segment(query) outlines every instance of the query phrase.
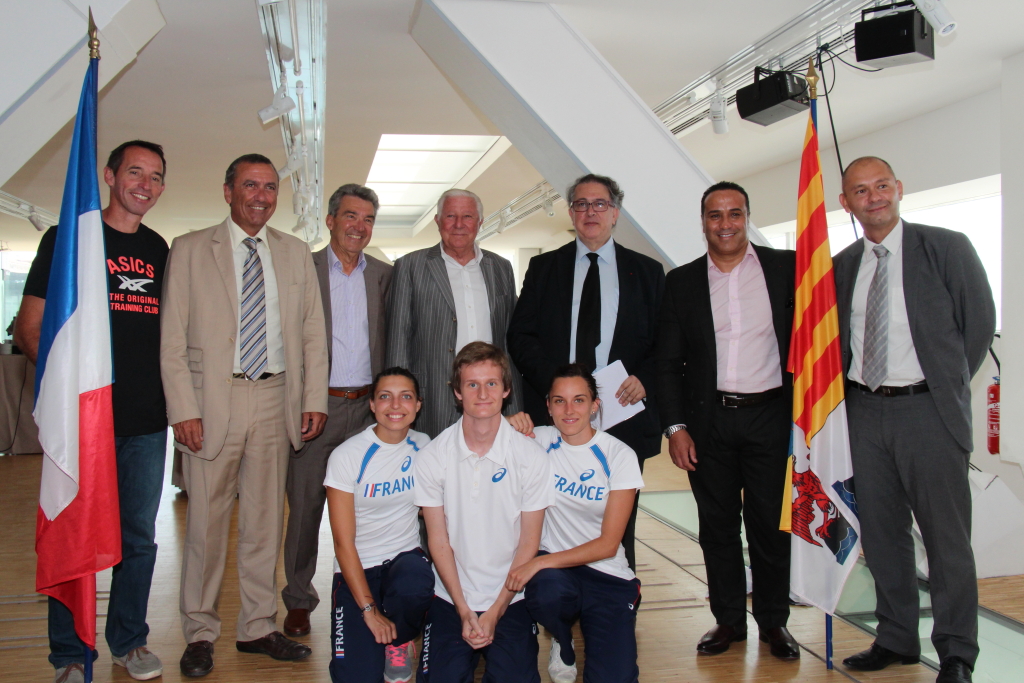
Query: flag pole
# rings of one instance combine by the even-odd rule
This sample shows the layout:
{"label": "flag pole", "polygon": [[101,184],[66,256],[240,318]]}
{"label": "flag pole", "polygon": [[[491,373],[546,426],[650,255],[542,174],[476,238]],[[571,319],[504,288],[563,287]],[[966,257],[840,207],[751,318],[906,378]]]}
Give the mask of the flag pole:
{"label": "flag pole", "polygon": [[[816,88],[819,78],[814,65],[814,56],[808,57],[808,70],[806,76],[809,92],[809,96],[812,112],[812,116],[815,120],[816,126],[816,106],[817,92]],[[826,664],[827,670],[833,670],[833,630],[832,615],[826,612],[825,624],[826,644]]]}
{"label": "flag pole", "polygon": [[[88,13],[88,32],[89,38],[88,43],[90,60],[100,60],[98,31],[90,6]],[[93,679],[93,652],[91,647],[87,644],[83,643],[84,651],[84,683],[92,683]],[[92,599],[95,600],[95,593]]]}

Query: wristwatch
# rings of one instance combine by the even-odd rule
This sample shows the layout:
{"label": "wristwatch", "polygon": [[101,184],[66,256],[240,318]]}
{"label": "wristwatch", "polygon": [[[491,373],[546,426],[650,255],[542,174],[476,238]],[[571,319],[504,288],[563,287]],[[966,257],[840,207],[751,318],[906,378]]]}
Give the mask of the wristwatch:
{"label": "wristwatch", "polygon": [[670,438],[673,434],[679,431],[686,429],[688,427],[684,424],[678,424],[668,427],[664,432],[665,438]]}

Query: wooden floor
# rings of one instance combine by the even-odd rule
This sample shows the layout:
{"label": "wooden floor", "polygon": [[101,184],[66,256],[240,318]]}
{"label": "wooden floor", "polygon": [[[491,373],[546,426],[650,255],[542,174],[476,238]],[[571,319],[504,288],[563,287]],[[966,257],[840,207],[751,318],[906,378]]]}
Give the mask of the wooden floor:
{"label": "wooden floor", "polygon": [[[637,528],[637,554],[644,595],[637,626],[641,680],[647,683],[686,681],[885,681],[889,683],[921,683],[933,681],[936,674],[922,666],[893,667],[880,673],[851,675],[839,666],[831,673],[824,666],[824,617],[813,608],[794,608],[789,627],[804,649],[801,661],[789,664],[775,660],[755,638],[733,646],[728,653],[713,657],[698,657],[693,646],[714,621],[707,604],[703,560],[697,544],[641,512]],[[52,681],[53,671],[46,659],[46,603],[34,593],[34,535],[41,456],[0,456],[0,517],[4,524],[0,564],[0,682]],[[231,639],[239,606],[233,536],[220,606],[225,636],[216,645],[214,671],[203,680],[209,683],[264,681],[268,683],[329,682],[328,610],[325,603],[313,614],[313,633],[302,640],[313,648],[313,657],[298,663],[276,662],[264,656],[237,653]],[[184,647],[178,612],[178,582],[187,502],[167,483],[157,523],[158,557],[149,610],[150,647],[165,663],[164,681],[192,680],[181,677],[177,664]],[[1020,577],[981,581],[983,603],[1018,619],[1024,617],[1024,583]],[[685,477],[664,456],[648,461],[644,476],[650,490],[678,490],[688,487]],[[834,640],[836,661],[866,647],[871,639],[851,627],[836,621]],[[321,553],[315,584],[321,596],[327,596],[331,577],[330,537],[326,523],[321,530]],[[131,681],[123,668],[113,666],[101,635],[95,681]],[[547,682],[548,637],[542,634],[539,666],[542,680]],[[748,617],[748,630],[756,635],[756,623]],[[110,578],[100,575],[100,589],[105,588]],[[279,589],[283,584],[283,572],[278,565]],[[98,612],[106,612],[101,600]]]}

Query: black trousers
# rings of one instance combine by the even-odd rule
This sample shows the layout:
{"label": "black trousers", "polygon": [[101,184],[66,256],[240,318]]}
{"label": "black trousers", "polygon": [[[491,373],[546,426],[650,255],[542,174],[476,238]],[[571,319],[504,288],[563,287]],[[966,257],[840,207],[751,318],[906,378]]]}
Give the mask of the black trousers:
{"label": "black trousers", "polygon": [[741,535],[741,518],[745,525],[753,584],[753,614],[760,629],[786,626],[789,614],[790,535],[779,530],[784,491],[791,426],[789,402],[781,395],[759,405],[736,408],[716,407],[705,444],[696,444],[697,469],[688,475],[698,508],[700,544],[705,558],[711,609],[717,623],[744,630],[746,622],[746,584]]}
{"label": "black trousers", "polygon": [[[623,535],[622,543],[628,565],[632,571],[636,572],[635,547],[635,528],[638,511],[639,495],[639,490],[634,497],[633,508]],[[643,474],[645,459],[638,456],[638,462],[641,473]]]}

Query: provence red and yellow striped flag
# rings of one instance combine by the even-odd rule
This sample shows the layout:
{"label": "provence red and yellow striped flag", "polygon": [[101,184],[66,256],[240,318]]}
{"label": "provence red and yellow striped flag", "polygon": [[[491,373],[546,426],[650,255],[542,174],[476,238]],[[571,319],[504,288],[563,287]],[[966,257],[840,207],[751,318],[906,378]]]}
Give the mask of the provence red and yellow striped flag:
{"label": "provence red and yellow striped flag", "polygon": [[791,590],[804,601],[833,614],[846,579],[859,554],[859,532],[844,397],[844,384],[834,278],[826,218],[816,123],[816,99],[812,101],[801,161],[797,222],[795,313],[788,366],[793,375],[794,394],[790,468],[783,508],[782,529],[792,532]]}

